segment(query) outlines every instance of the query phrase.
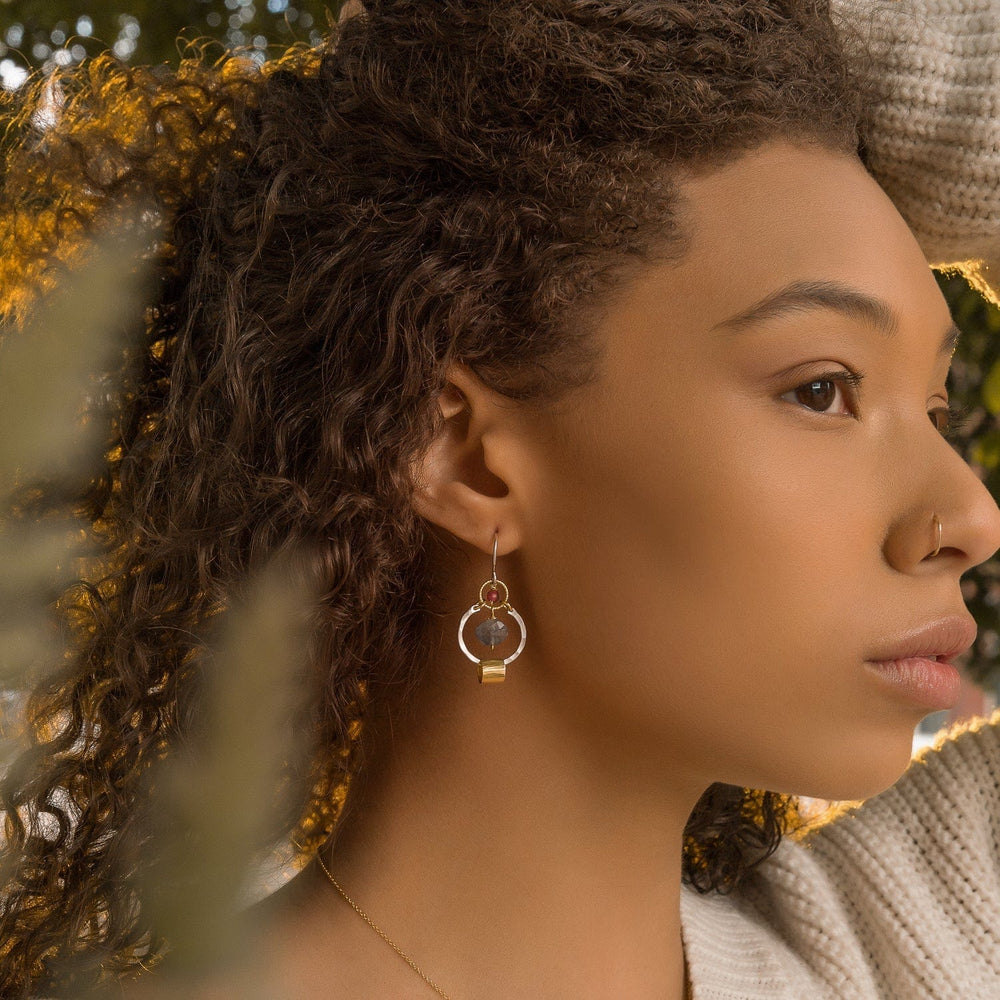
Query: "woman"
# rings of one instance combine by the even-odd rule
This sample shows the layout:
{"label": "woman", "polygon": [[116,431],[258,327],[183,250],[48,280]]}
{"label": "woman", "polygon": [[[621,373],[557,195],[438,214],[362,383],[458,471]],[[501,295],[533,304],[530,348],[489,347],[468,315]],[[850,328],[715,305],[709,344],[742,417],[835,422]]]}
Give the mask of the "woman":
{"label": "woman", "polygon": [[[879,847],[892,859],[904,843],[933,844],[909,759],[915,723],[956,698],[954,658],[975,638],[958,581],[1000,546],[1000,510],[948,442],[947,372],[956,332],[919,242],[864,163],[877,91],[820,3],[555,2],[495,5],[385,0],[343,19],[327,48],[293,54],[264,73],[187,65],[177,77],[97,63],[43,143],[12,152],[3,205],[11,212],[39,173],[70,227],[96,227],[115,199],[153,197],[165,227],[143,371],[92,506],[113,569],[80,600],[89,618],[71,671],[36,700],[37,719],[68,708],[74,721],[12,767],[3,787],[8,814],[53,812],[53,788],[74,788],[76,827],[52,843],[12,820],[3,918],[3,996],[54,992],[158,957],[145,899],[121,873],[142,854],[141,803],[147,764],[184,743],[200,633],[248,571],[291,542],[308,542],[322,599],[314,622],[307,743],[314,753],[294,815],[275,816],[274,831],[307,850],[327,835],[337,792],[352,774],[346,808],[313,864],[261,903],[254,983],[266,997],[490,997],[955,996],[940,985],[974,968],[943,940],[931,954],[895,947],[888,928],[909,926],[883,892],[855,913],[839,893],[849,873],[879,870],[854,830],[895,830]],[[794,795],[871,802],[818,831],[816,853],[780,835],[798,824]],[[982,784],[988,726],[965,734],[937,756],[930,789],[959,753]],[[939,882],[924,880],[917,856],[907,872],[930,892],[942,920],[981,910],[934,895],[960,868],[932,855]],[[41,238],[16,250],[24,276],[61,251]],[[229,971],[203,995],[246,996],[247,980]],[[946,845],[989,829],[990,801]],[[126,992],[156,991],[154,975]]]}

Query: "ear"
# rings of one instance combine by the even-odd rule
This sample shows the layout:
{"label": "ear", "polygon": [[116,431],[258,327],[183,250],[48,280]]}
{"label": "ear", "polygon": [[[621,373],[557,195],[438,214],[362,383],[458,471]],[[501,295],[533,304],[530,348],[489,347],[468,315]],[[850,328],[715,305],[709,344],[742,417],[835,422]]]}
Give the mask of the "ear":
{"label": "ear", "polygon": [[411,464],[411,476],[414,483],[413,506],[420,516],[486,553],[492,553],[494,534],[499,531],[498,555],[507,554],[522,545],[523,521],[520,513],[522,498],[517,488],[519,463],[528,460],[524,436],[526,425],[515,402],[489,389],[467,366],[454,362],[445,370],[445,385],[437,400],[443,419],[440,430],[424,453]]}

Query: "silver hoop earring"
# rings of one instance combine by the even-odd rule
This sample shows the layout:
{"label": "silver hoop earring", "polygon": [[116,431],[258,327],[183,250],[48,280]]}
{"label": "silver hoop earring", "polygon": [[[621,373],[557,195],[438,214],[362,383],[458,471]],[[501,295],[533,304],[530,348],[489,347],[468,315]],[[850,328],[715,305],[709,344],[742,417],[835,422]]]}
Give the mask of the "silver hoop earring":
{"label": "silver hoop earring", "polygon": [[935,550],[930,555],[931,558],[937,556],[941,548],[943,529],[941,520],[935,512],[932,519],[932,524],[937,524],[937,544]]}
{"label": "silver hoop earring", "polygon": [[[479,683],[498,683],[505,679],[506,666],[520,655],[526,643],[526,631],[523,619],[509,602],[508,588],[497,576],[496,567],[498,536],[496,532],[493,544],[492,577],[481,585],[478,600],[463,615],[458,628],[458,641],[460,649],[469,659],[478,664]],[[496,617],[498,611],[507,613],[517,622],[520,632],[520,641],[514,653],[503,659],[476,657],[467,647],[463,636],[465,625],[473,614],[484,609],[489,610],[489,616],[483,619],[475,628],[475,635],[481,644],[491,649],[505,641],[509,633],[508,625]]]}

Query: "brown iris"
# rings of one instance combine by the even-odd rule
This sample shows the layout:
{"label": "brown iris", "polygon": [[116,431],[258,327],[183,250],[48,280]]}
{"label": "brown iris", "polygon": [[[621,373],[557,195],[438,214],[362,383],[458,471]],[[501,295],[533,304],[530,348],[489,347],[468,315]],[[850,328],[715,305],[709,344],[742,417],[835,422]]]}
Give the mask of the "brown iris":
{"label": "brown iris", "polygon": [[818,410],[827,410],[834,400],[836,393],[836,384],[830,379],[820,379],[799,386],[795,391],[796,400],[806,406]]}

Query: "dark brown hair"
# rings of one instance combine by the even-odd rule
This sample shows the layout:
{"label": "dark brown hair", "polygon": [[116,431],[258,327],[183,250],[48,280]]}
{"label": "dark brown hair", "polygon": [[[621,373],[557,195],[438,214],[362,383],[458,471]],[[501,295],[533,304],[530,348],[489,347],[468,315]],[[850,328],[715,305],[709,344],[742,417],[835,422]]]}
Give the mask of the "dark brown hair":
{"label": "dark brown hair", "polygon": [[[335,794],[359,763],[356,719],[390,686],[416,682],[426,654],[422,638],[432,603],[427,525],[412,512],[407,467],[438,429],[434,399],[449,361],[462,360],[488,385],[525,405],[545,405],[596,376],[591,320],[627,266],[682,249],[671,167],[720,164],[772,138],[785,137],[858,152],[868,94],[852,72],[822,0],[534,0],[497,4],[466,0],[371,0],[316,49],[296,49],[261,68],[235,57],[211,63],[190,53],[178,69],[129,67],[106,55],[56,77],[62,107],[43,130],[32,116],[54,82],[35,83],[8,135],[0,201],[0,305],[8,322],[19,321],[52,273],[127,203],[151,203],[164,227],[153,251],[156,286],[100,474],[73,503],[88,518],[104,569],[62,596],[76,644],[66,666],[34,692],[26,713],[33,746],[13,763],[1,786],[6,838],[0,905],[0,996],[72,988],[54,972],[67,955],[93,955],[80,980],[131,966],[137,946],[157,941],[141,899],[122,880],[144,843],[137,801],[144,771],[183,739],[194,696],[199,638],[246,574],[290,542],[306,542],[322,598],[313,631],[312,761],[291,810],[275,817],[274,831],[313,849],[331,830]],[[685,828],[684,878],[702,891],[729,891],[799,817],[794,798],[716,783],[706,791]],[[59,818],[59,836],[43,835],[45,813]]]}

